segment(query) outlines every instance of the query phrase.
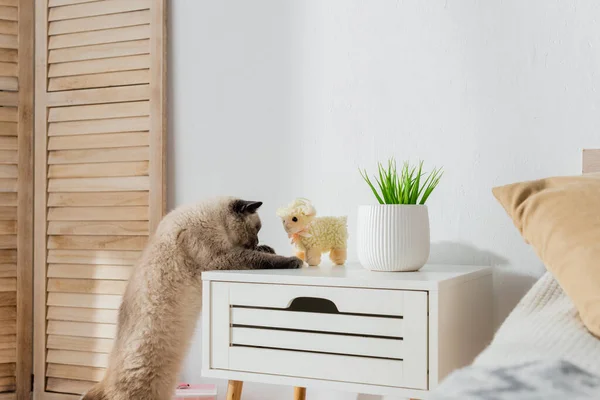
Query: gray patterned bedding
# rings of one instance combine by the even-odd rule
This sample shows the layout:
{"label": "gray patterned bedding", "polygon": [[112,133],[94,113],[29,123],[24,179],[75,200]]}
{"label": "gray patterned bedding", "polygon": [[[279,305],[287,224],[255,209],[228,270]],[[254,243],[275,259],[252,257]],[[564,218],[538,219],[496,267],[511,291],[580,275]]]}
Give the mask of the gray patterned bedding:
{"label": "gray patterned bedding", "polygon": [[494,368],[472,366],[451,374],[437,390],[431,400],[596,400],[600,399],[600,376],[592,374],[567,361],[536,361],[530,363]]}
{"label": "gray patterned bedding", "polygon": [[490,346],[479,355],[471,366],[455,372],[449,376],[434,391],[430,400],[600,400],[600,340],[589,333],[583,324],[571,300],[567,297],[551,274],[546,273],[532,288],[516,307],[497,332]]}

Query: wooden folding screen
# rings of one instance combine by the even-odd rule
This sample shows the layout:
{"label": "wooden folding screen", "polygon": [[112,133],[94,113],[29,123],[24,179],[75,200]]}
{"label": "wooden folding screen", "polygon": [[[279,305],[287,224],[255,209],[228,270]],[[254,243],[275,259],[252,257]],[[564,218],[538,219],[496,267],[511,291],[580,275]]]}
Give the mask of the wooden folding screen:
{"label": "wooden folding screen", "polygon": [[600,149],[583,149],[583,173],[589,173],[596,172],[600,171]]}
{"label": "wooden folding screen", "polygon": [[75,399],[103,376],[116,329],[117,312],[132,266],[164,212],[164,173],[165,5],[163,0],[36,0],[36,44],[35,233],[35,341],[34,382],[36,399]]}
{"label": "wooden folding screen", "polygon": [[17,399],[28,399],[31,388],[32,346],[32,204],[33,185],[32,166],[33,102],[33,0],[0,0],[0,400]]}

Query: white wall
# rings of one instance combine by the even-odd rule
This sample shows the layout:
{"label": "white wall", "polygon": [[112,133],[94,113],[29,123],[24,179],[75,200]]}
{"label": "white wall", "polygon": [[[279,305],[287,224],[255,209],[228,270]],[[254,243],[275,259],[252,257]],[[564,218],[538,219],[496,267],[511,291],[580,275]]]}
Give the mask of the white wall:
{"label": "white wall", "polygon": [[[221,194],[230,194],[264,201],[262,239],[284,253],[290,252],[285,235],[274,213],[276,208],[301,195],[313,200],[321,214],[349,214],[350,229],[354,229],[356,205],[374,201],[356,170],[360,166],[373,168],[376,162],[392,155],[401,160],[422,158],[430,165],[444,166],[446,175],[430,201],[433,249],[431,261],[495,265],[496,322],[500,323],[544,268],[518,234],[489,191],[494,185],[549,175],[578,173],[581,148],[600,146],[600,94],[600,3],[594,0],[568,1],[473,0],[456,1],[262,0],[244,1],[171,0],[170,39],[170,206]],[[291,389],[247,383],[244,400],[276,400],[291,397]],[[200,381],[200,342],[197,338],[183,376],[189,381]],[[355,400],[356,395],[311,390],[310,400]],[[350,259],[355,258],[354,237],[350,241]]]}

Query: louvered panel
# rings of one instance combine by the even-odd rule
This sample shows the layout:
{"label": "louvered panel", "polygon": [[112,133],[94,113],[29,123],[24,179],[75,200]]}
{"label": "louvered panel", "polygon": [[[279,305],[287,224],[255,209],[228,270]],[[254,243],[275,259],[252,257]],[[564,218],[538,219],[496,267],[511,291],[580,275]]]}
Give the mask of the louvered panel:
{"label": "louvered panel", "polygon": [[15,349],[17,348],[16,341],[16,335],[0,335],[0,350],[9,349]]}
{"label": "louvered panel", "polygon": [[98,381],[101,380],[104,374],[105,370],[104,368],[87,367],[66,365],[62,364],[56,364],[48,363],[47,376],[55,378],[68,378],[76,380]]}
{"label": "louvered panel", "polygon": [[116,332],[116,324],[85,323],[79,322],[57,321],[50,320],[47,325],[47,329],[46,333],[49,335],[67,335],[81,337],[99,338],[114,339]]}
{"label": "louvered panel", "polygon": [[111,72],[126,71],[148,69],[150,62],[149,55],[135,55],[123,57],[101,59],[99,60],[91,60],[54,64],[49,68],[49,77],[58,77],[82,75],[106,72]]}
{"label": "louvered panel", "polygon": [[[102,44],[123,42],[148,39],[150,35],[150,26],[148,25],[129,26],[120,28],[106,29],[95,31],[59,35],[50,37],[49,46],[50,49],[57,49]],[[3,41],[2,35],[0,35],[0,43]],[[10,36],[5,40],[10,41]],[[4,47],[11,48],[9,45]]]}
{"label": "louvered panel", "polygon": [[[45,75],[48,79],[47,90],[51,92],[96,88],[105,88],[134,85],[150,84],[150,75],[151,58],[150,44],[156,31],[151,0],[130,0],[126,2],[115,0],[103,0],[90,3],[68,4],[49,8],[48,16],[49,24],[47,32],[48,68]],[[4,40],[0,33],[0,44]]]}
{"label": "louvered panel", "polygon": [[32,170],[33,108],[33,0],[0,0],[0,7],[0,398],[9,394],[15,398],[29,398],[32,367],[31,363],[32,349],[32,270],[32,204],[33,183]]}
{"label": "louvered panel", "polygon": [[49,263],[79,264],[102,265],[134,265],[142,252],[136,251],[97,250],[52,250],[52,249],[47,252],[48,254],[47,259]]}
{"label": "louvered panel", "polygon": [[[75,351],[81,352],[102,353],[106,354],[110,352],[114,341],[110,339],[87,338],[68,336],[63,336],[49,335],[47,344],[49,349]],[[101,367],[105,365],[97,365]],[[96,312],[99,310],[92,310]]]}
{"label": "louvered panel", "polygon": [[99,0],[48,0],[48,4],[46,4],[50,7],[56,7],[60,6],[76,4],[93,2]]}
{"label": "louvered panel", "polygon": [[88,17],[92,16],[101,15],[116,14],[131,11],[150,9],[152,4],[151,0],[130,0],[126,1],[116,0],[106,0],[90,3],[92,4],[85,4],[51,7],[50,6],[48,20],[53,21]]}
{"label": "louvered panel", "polygon": [[18,136],[18,125],[17,123],[7,122],[0,122],[0,136]]}
{"label": "louvered panel", "polygon": [[0,278],[16,278],[17,276],[17,265],[15,264],[0,264]]}
{"label": "louvered panel", "polygon": [[[0,349],[9,349],[16,348],[16,335],[0,335]],[[9,309],[13,308],[9,312],[13,314],[12,316],[9,314],[4,316],[4,320],[9,320],[16,319],[16,307],[4,307]]]}
{"label": "louvered panel", "polygon": [[0,393],[3,392],[12,392],[16,391],[16,378],[14,377],[0,377]]}
{"label": "louvered panel", "polygon": [[[87,105],[78,106],[50,108],[48,115],[48,122],[55,122],[110,119],[149,115],[149,101],[142,101],[138,102],[121,103],[109,104]],[[0,111],[0,118],[2,118],[2,114]],[[110,139],[106,138],[107,142]]]}
{"label": "louvered panel", "polygon": [[[16,363],[16,349],[2,349],[0,352],[0,364],[9,363]],[[14,322],[10,324],[6,324],[4,327],[0,328],[0,332],[7,332],[16,333],[16,327]],[[16,377],[12,377],[13,379]]]}
{"label": "louvered panel", "polygon": [[16,207],[0,207],[0,220],[7,221],[12,221],[17,219],[18,208]]}
{"label": "louvered panel", "polygon": [[[0,92],[0,106],[18,106],[18,100],[19,94],[12,92],[8,92]],[[12,69],[13,64],[16,69],[16,63],[1,63],[3,73],[9,73],[8,69]],[[0,136],[4,136],[5,135],[0,134]]]}
{"label": "louvered panel", "polygon": [[131,266],[96,265],[60,264],[50,264],[48,267],[48,277],[79,279],[102,279],[125,280],[129,279],[133,269]]}
{"label": "louvered panel", "polygon": [[[143,54],[150,54],[150,40],[147,39],[143,40],[139,40],[106,44],[76,47],[76,48],[55,49],[50,51],[48,57],[50,64],[88,60],[127,56]],[[10,53],[5,57],[10,59]],[[0,60],[2,56],[0,53]]]}
{"label": "louvered panel", "polygon": [[[17,326],[16,321],[6,321],[1,325],[0,326],[0,335],[16,335],[17,331]],[[15,359],[9,360],[5,360],[2,362],[0,362],[0,364],[8,362],[9,363],[17,362],[16,361],[16,357]],[[11,354],[14,352],[6,352],[4,354]]]}
{"label": "louvered panel", "polygon": [[[48,207],[100,207],[149,206],[149,192],[103,192],[101,193],[53,193],[48,195]],[[2,193],[0,193],[0,205],[4,205],[2,201]],[[10,205],[8,203],[11,199],[6,199],[6,205]]]}
{"label": "louvered panel", "polygon": [[[8,164],[10,165],[0,165],[0,179],[11,178],[15,178],[15,180],[18,176],[18,168],[16,164],[12,165]],[[1,137],[0,140],[1,142]]]}
{"label": "louvered panel", "polygon": [[[143,236],[106,236],[102,235],[90,236],[62,236],[53,235],[49,237],[48,244],[48,249],[66,249],[117,250],[143,250],[147,241],[147,237]],[[14,236],[7,236],[11,238]]]}
{"label": "louvered panel", "polygon": [[133,117],[131,118],[119,118],[102,120],[63,122],[50,123],[48,127],[48,136],[77,135],[96,134],[145,131],[150,131],[150,117]]}
{"label": "louvered panel", "polygon": [[90,322],[112,324],[117,324],[118,312],[115,310],[100,310],[84,308],[60,307],[49,307],[47,317],[49,319],[56,320],[80,322]]}
{"label": "louvered panel", "polygon": [[49,35],[59,35],[73,33],[93,31],[104,30],[112,28],[119,28],[131,26],[145,25],[150,23],[150,14],[149,10],[143,10],[141,11],[127,12],[114,15],[108,15],[80,18],[73,20],[55,21],[49,23]]}
{"label": "louvered panel", "polygon": [[48,283],[47,290],[50,292],[73,293],[114,294],[121,295],[124,293],[126,285],[126,281],[104,280],[65,279],[48,279]]}
{"label": "louvered panel", "polygon": [[[146,146],[140,146],[136,147],[125,147],[101,149],[72,150],[64,151],[50,151],[48,155],[48,165],[59,164],[103,163],[138,161],[149,161],[150,157],[150,149]],[[12,154],[7,154],[8,158]]]}
{"label": "louvered panel", "polygon": [[[136,221],[148,221],[149,217],[149,208],[144,206],[119,206],[117,207],[52,207],[48,209],[48,221]],[[0,207],[1,212],[2,207]]]}
{"label": "louvered panel", "polygon": [[0,107],[0,121],[7,122],[18,122],[18,114],[17,107]]}
{"label": "louvered panel", "polygon": [[4,264],[8,263],[13,264],[17,263],[17,251],[15,250],[0,250],[0,264]]}
{"label": "louvered panel", "polygon": [[118,295],[107,295],[85,294],[53,293],[49,293],[47,305],[49,306],[66,307],[102,309],[118,310],[122,297]]}
{"label": "louvered panel", "polygon": [[18,61],[18,51],[13,49],[1,49],[0,47],[0,61],[3,62],[17,63]]}
{"label": "louvered panel", "polygon": [[10,21],[18,21],[18,8],[15,6],[0,6],[0,19]]}
{"label": "louvered panel", "polygon": [[8,292],[4,292],[0,291],[0,302],[5,306],[16,306],[17,303],[16,298],[16,292],[12,291]]}
{"label": "louvered panel", "polygon": [[[121,191],[138,190],[142,191],[149,190],[149,176],[139,176],[137,177],[122,177],[100,178],[83,178],[61,179],[50,179],[48,183],[48,192],[108,192]],[[0,181],[0,191],[1,189],[1,179]]]}
{"label": "louvered panel", "polygon": [[[164,50],[164,0],[38,0],[40,4],[37,23],[46,30],[39,36],[40,52],[44,62],[38,70],[38,97],[44,100],[37,110],[38,134],[36,162],[43,166],[36,182],[36,190],[47,195],[38,204],[36,245],[39,249],[36,266],[44,295],[36,305],[41,312],[37,322],[44,335],[36,339],[36,373],[48,378],[35,386],[36,393],[79,394],[101,378],[116,331],[117,311],[134,265],[164,212],[164,89],[165,85]],[[4,169],[0,160],[0,194],[14,174],[10,168]],[[0,123],[12,123],[10,111],[0,111]],[[0,35],[10,35],[10,25],[4,34],[0,25]]]}
{"label": "louvered panel", "polygon": [[17,35],[11,34],[0,34],[0,45],[2,48],[11,49],[18,49],[18,39]]}
{"label": "louvered panel", "polygon": [[[53,235],[100,235],[135,236],[148,235],[149,231],[149,226],[147,221],[129,221],[50,221],[48,224],[48,234]],[[11,225],[5,228],[8,233],[11,233]],[[0,230],[3,228],[0,220]]]}
{"label": "louvered panel", "polygon": [[5,91],[18,91],[19,87],[19,82],[17,77],[14,77],[0,76],[0,90]]}
{"label": "louvered panel", "polygon": [[[0,76],[16,77],[17,75],[17,65],[16,63],[12,63],[0,62]],[[17,106],[16,102],[12,104],[2,104],[3,106],[6,105],[12,105]]]}
{"label": "louvered panel", "polygon": [[[49,167],[48,174],[49,178],[84,178],[107,177],[136,176],[147,176],[149,172],[149,162],[143,161],[141,162],[104,163],[102,164],[85,164],[63,165],[53,165]],[[0,176],[2,176],[2,170],[0,165]],[[8,175],[13,171],[7,171]]]}
{"label": "louvered panel", "polygon": [[17,221],[13,221],[9,220],[10,221],[0,221],[0,234],[16,234],[17,232]]}
{"label": "louvered panel", "polygon": [[49,93],[47,97],[48,101],[48,106],[52,107],[59,106],[81,105],[88,104],[103,104],[107,103],[135,101],[147,99],[150,97],[150,90],[149,85],[139,85],[123,87],[118,87],[94,89],[66,91]]}
{"label": "louvered panel", "polygon": [[0,148],[0,164],[4,164],[17,165],[18,163],[18,151],[14,150],[1,150]]}
{"label": "louvered panel", "polygon": [[[1,307],[0,308],[0,321],[12,320],[16,320],[16,307],[12,306],[3,306]],[[0,343],[2,342],[2,338],[0,336]]]}
{"label": "louvered panel", "polygon": [[97,353],[82,351],[60,350],[49,350],[47,358],[49,362],[59,364],[76,365],[92,367],[99,367],[106,368],[108,363],[108,355],[104,353]]}
{"label": "louvered panel", "polygon": [[146,68],[141,70],[118,72],[100,73],[88,75],[83,75],[68,77],[49,78],[49,91],[57,91],[90,88],[96,88],[118,86],[141,84],[146,84],[150,82],[150,73]]}
{"label": "louvered panel", "polygon": [[16,292],[17,282],[16,278],[2,278],[4,279],[0,279],[0,292]]}
{"label": "louvered panel", "polygon": [[14,35],[18,35],[18,23],[13,21],[1,20],[0,21],[0,33],[3,34]]}
{"label": "louvered panel", "polygon": [[0,192],[17,192],[18,188],[18,183],[17,179],[0,179]]}
{"label": "louvered panel", "polygon": [[2,148],[8,150],[18,150],[18,138],[16,137],[0,137],[0,148]]}
{"label": "louvered panel", "polygon": [[8,363],[4,364],[0,364],[0,377],[8,377],[15,376],[16,369],[16,365],[13,363]]}
{"label": "louvered panel", "polygon": [[46,386],[48,392],[54,392],[80,395],[88,391],[92,387],[95,382],[83,381],[78,380],[66,379],[48,378]]}

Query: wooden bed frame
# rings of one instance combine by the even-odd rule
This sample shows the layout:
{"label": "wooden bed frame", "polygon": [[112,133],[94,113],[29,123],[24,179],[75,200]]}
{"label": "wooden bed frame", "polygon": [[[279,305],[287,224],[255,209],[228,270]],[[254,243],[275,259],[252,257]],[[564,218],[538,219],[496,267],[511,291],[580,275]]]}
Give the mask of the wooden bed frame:
{"label": "wooden bed frame", "polygon": [[587,173],[600,172],[600,149],[584,149],[583,152],[582,173]]}

